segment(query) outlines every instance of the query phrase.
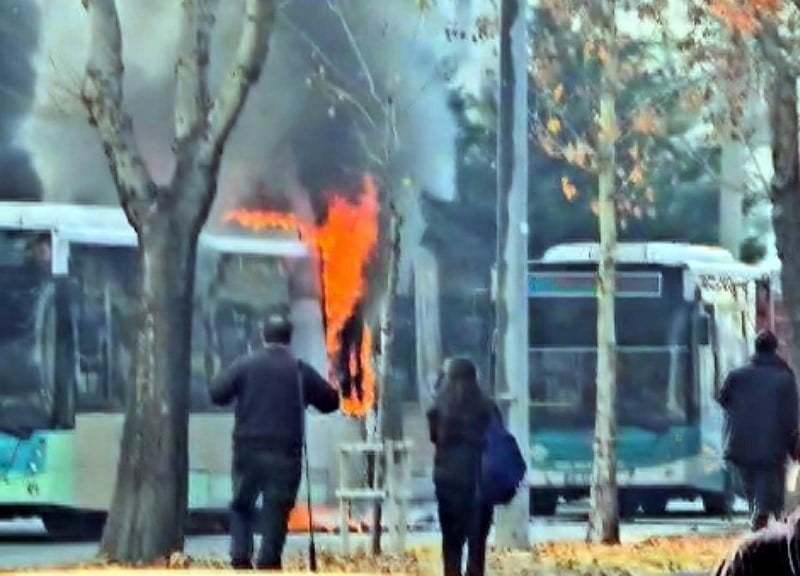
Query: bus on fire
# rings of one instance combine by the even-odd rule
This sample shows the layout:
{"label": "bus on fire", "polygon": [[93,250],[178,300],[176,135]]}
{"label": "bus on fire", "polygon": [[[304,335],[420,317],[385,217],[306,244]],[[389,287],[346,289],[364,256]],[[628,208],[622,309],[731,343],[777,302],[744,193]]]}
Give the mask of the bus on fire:
{"label": "bus on fire", "polygon": [[[62,533],[97,529],[109,507],[117,466],[126,383],[132,376],[135,343],[138,258],[136,237],[120,208],[0,202],[0,518],[40,516],[49,532]],[[263,233],[256,238],[202,232],[199,242],[192,349],[189,510],[196,513],[226,511],[230,497],[230,436],[233,420],[231,412],[211,405],[206,386],[218,369],[257,343],[258,321],[270,305],[289,302],[309,281],[308,253],[304,244],[288,233]],[[324,370],[326,361],[324,339],[318,317],[298,317],[296,333],[306,360]],[[303,301],[292,310],[303,314]],[[316,451],[325,466],[324,450]],[[317,437],[336,436],[323,430]],[[315,434],[312,415],[309,432]]]}
{"label": "bus on fire", "polygon": [[[746,360],[752,350],[758,326],[775,319],[764,307],[775,301],[776,275],[738,261],[722,248],[671,243],[620,243],[617,253],[616,304],[618,419],[617,447],[621,513],[629,515],[641,509],[647,514],[664,513],[669,499],[701,499],[707,513],[722,514],[729,510],[735,495],[721,456],[722,413],[714,398],[728,371]],[[530,407],[530,474],[532,511],[537,514],[554,514],[559,498],[576,499],[588,495],[592,467],[596,388],[596,279],[599,245],[590,243],[556,245],[529,266],[528,285],[530,322],[529,379]]]}

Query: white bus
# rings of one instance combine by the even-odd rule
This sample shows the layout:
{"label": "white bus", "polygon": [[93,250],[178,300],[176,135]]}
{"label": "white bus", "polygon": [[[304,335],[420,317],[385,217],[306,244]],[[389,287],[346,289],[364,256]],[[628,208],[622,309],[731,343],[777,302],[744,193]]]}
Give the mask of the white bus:
{"label": "white bus", "polygon": [[[0,204],[0,517],[40,516],[49,531],[64,532],[99,526],[109,506],[117,468],[126,387],[133,375],[139,265],[136,236],[120,208],[7,202]],[[231,411],[213,407],[208,398],[207,383],[221,367],[256,344],[260,317],[275,303],[290,304],[295,315],[297,352],[324,373],[326,361],[320,310],[308,288],[311,269],[307,249],[301,241],[287,232],[250,237],[202,232],[199,240],[192,349],[189,508],[196,514],[226,512],[230,499]],[[333,488],[329,470],[336,424],[311,417],[309,432],[314,451],[311,464],[318,500],[326,501]]]}

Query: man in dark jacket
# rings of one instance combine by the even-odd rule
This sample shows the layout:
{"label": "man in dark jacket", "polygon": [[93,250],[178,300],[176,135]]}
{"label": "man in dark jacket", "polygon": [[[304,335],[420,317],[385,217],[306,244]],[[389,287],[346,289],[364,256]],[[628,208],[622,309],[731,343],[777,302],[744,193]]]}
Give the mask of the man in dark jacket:
{"label": "man in dark jacket", "polygon": [[763,331],[756,338],[756,355],[748,364],[730,373],[719,393],[718,400],[726,414],[723,436],[725,458],[738,472],[751,511],[751,530],[756,531],[767,525],[770,515],[780,517],[783,511],[785,484],[785,469],[787,457],[794,457],[798,425],[798,394],[794,374],[783,359],[777,354],[778,340],[771,331]]}
{"label": "man in dark jacket", "polygon": [[237,360],[214,380],[211,387],[211,397],[215,404],[226,405],[236,400],[232,466],[233,496],[231,507],[231,558],[234,568],[252,569],[253,543],[253,526],[256,515],[256,501],[261,495],[262,501],[263,538],[256,563],[258,569],[280,569],[282,552],[286,537],[288,517],[295,502],[301,478],[305,409],[309,404],[324,413],[334,412],[339,407],[339,394],[312,367],[292,355],[288,347],[292,333],[292,326],[285,314],[277,313],[267,317],[263,331],[264,348]]}

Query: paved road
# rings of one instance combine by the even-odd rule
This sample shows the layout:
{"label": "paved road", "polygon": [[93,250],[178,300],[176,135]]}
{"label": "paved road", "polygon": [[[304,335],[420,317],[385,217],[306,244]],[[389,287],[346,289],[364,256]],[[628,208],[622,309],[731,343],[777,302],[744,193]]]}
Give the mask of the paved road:
{"label": "paved road", "polygon": [[[49,538],[39,520],[26,520],[0,524],[0,569],[61,565],[91,560],[97,549],[97,542],[73,542],[55,541]],[[621,534],[623,540],[635,540],[649,537],[688,534],[716,534],[745,529],[747,520],[740,515],[731,522],[719,519],[704,517],[699,510],[699,506],[690,503],[671,506],[669,513],[662,518],[638,518],[634,521],[622,523]],[[536,519],[531,522],[530,535],[532,542],[580,540],[585,536],[586,524],[586,509],[584,505],[561,508],[557,517],[546,519]],[[228,538],[222,535],[196,536],[188,538],[186,552],[191,556],[214,557],[224,558],[227,554]],[[439,535],[434,531],[428,530],[410,534],[409,540],[411,545],[438,544]],[[307,544],[306,536],[290,536],[286,551],[304,551]],[[320,535],[318,539],[320,549],[337,550],[340,543],[337,537]]]}

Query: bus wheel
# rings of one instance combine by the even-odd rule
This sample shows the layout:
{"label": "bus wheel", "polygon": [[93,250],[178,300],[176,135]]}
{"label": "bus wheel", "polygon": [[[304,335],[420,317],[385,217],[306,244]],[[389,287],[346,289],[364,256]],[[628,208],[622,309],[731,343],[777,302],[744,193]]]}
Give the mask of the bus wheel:
{"label": "bus wheel", "polygon": [[531,490],[530,497],[530,516],[553,516],[556,512],[558,500],[558,496],[554,494],[538,492]]}
{"label": "bus wheel", "polygon": [[641,499],[641,506],[643,511],[646,516],[661,516],[665,514],[668,503],[668,499],[666,495],[662,494],[646,494]]}
{"label": "bus wheel", "polygon": [[732,491],[725,490],[727,491],[720,493],[703,495],[702,500],[705,513],[714,516],[729,516],[732,512],[734,501],[734,496]]}
{"label": "bus wheel", "polygon": [[626,490],[620,490],[618,494],[618,513],[620,518],[628,520],[633,518],[637,513],[639,506],[639,501],[636,495]]}
{"label": "bus wheel", "polygon": [[733,511],[733,507],[735,500],[735,492],[732,479],[730,473],[726,473],[724,479],[724,483],[722,492],[714,493],[707,493],[702,495],[702,500],[705,513],[709,515],[718,516],[730,516]]}
{"label": "bus wheel", "polygon": [[96,539],[101,536],[105,519],[103,514],[68,512],[61,512],[59,513],[49,513],[42,516],[42,520],[49,536],[58,539]]}

